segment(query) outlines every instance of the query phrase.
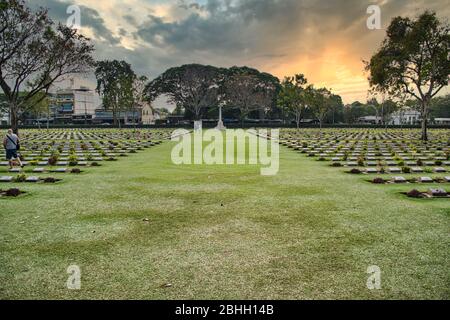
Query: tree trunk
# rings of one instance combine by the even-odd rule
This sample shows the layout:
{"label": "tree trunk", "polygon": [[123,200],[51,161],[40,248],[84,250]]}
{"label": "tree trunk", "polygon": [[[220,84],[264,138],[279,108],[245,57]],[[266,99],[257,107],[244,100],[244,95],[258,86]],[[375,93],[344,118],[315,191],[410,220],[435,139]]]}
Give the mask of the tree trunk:
{"label": "tree trunk", "polygon": [[427,99],[423,100],[425,101],[422,101],[422,119],[421,128],[422,132],[421,137],[422,141],[428,141],[428,131],[427,133],[428,125],[428,105],[429,103]]}
{"label": "tree trunk", "polygon": [[15,134],[18,134],[18,123],[17,108],[17,104],[14,102],[10,102],[9,108],[10,116],[10,126]]}
{"label": "tree trunk", "polygon": [[116,126],[117,124],[117,119],[115,109],[112,110],[113,120],[113,126]]}

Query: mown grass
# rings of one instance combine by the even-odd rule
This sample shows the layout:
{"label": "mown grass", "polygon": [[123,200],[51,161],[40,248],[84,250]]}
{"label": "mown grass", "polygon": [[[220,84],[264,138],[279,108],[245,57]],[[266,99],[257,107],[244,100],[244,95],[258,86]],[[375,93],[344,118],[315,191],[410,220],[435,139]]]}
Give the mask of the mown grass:
{"label": "mown grass", "polygon": [[[63,181],[55,185],[1,184],[1,188],[17,186],[27,191],[25,196],[13,199],[0,198],[0,297],[4,299],[297,299],[431,299],[449,299],[449,260],[450,202],[446,200],[413,200],[399,194],[414,185],[375,185],[365,181],[367,176],[351,175],[285,148],[280,148],[280,170],[277,176],[261,176],[257,165],[224,166],[174,165],[169,158],[173,143],[165,143],[116,162],[110,162],[99,168],[87,168],[82,175],[62,174]],[[368,265],[378,265],[382,272],[382,290],[368,290],[366,285]],[[82,275],[81,290],[68,290],[66,268],[72,264],[80,265]]]}

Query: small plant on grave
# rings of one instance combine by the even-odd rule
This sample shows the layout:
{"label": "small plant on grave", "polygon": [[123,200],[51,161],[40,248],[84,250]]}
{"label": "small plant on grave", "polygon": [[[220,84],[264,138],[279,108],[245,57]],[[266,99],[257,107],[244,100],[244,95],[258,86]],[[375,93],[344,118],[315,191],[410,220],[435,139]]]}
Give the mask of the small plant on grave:
{"label": "small plant on grave", "polygon": [[106,157],[106,161],[116,161],[117,159],[112,156],[111,156],[107,158]]}
{"label": "small plant on grave", "polygon": [[423,161],[420,159],[419,158],[416,162],[417,166],[422,166],[423,165]]}
{"label": "small plant on grave", "polygon": [[407,194],[408,197],[415,198],[419,198],[423,197],[422,193],[416,189],[412,189],[414,190],[409,191]]}
{"label": "small plant on grave", "polygon": [[351,174],[361,174],[362,173],[360,169],[354,168],[349,171]]}
{"label": "small plant on grave", "polygon": [[424,173],[433,173],[433,172],[432,168],[426,167],[428,168],[424,168],[423,172],[424,170]]}
{"label": "small plant on grave", "polygon": [[36,166],[38,163],[38,161],[36,160],[32,160],[29,162],[30,166]]}
{"label": "small plant on grave", "polygon": [[334,162],[330,165],[333,167],[340,167],[343,165],[339,162]]}
{"label": "small plant on grave", "polygon": [[20,174],[16,176],[14,180],[16,181],[14,182],[25,182],[27,178],[28,177],[24,174]]}
{"label": "small plant on grave", "polygon": [[411,168],[407,166],[403,166],[401,170],[402,170],[403,173],[411,173]]}
{"label": "small plant on grave", "polygon": [[43,179],[44,183],[55,183],[56,181],[56,179],[52,177],[47,177]]}
{"label": "small plant on grave", "polygon": [[79,168],[72,168],[70,172],[74,174],[78,174],[82,172],[81,171]]}
{"label": "small plant on grave", "polygon": [[91,166],[96,167],[96,166],[100,166],[98,162],[93,162],[92,161]]}
{"label": "small plant on grave", "polygon": [[88,148],[86,144],[84,143],[81,144],[81,149],[83,150],[87,150]]}
{"label": "small plant on grave", "polygon": [[383,166],[382,166],[378,168],[378,172],[382,174],[386,173],[386,168]]}
{"label": "small plant on grave", "polygon": [[348,151],[345,151],[343,156],[343,160],[346,161],[348,159],[349,153]]}
{"label": "small plant on grave", "polygon": [[372,182],[372,183],[377,184],[384,184],[385,182],[385,180],[383,178],[377,177],[373,179]]}
{"label": "small plant on grave", "polygon": [[359,166],[363,167],[365,165],[364,158],[365,157],[360,156],[357,161],[358,165]]}
{"label": "small plant on grave", "polygon": [[53,151],[51,155],[48,160],[49,165],[53,166],[56,165],[57,162],[59,158],[59,153],[57,151]]}
{"label": "small plant on grave", "polygon": [[406,163],[402,160],[401,160],[397,162],[398,166],[404,166],[405,164]]}
{"label": "small plant on grave", "polygon": [[314,153],[310,153],[309,152],[308,157],[313,157],[316,155]]}
{"label": "small plant on grave", "polygon": [[86,158],[88,161],[92,161],[93,159],[93,155],[90,153],[88,153],[86,157]]}
{"label": "small plant on grave", "polygon": [[440,166],[444,163],[440,160],[436,160],[435,163],[435,165]]}
{"label": "small plant on grave", "polygon": [[324,157],[320,157],[319,156],[318,161],[326,161],[326,158]]}
{"label": "small plant on grave", "polygon": [[75,154],[71,154],[68,159],[69,161],[69,166],[76,166],[78,164],[77,157]]}

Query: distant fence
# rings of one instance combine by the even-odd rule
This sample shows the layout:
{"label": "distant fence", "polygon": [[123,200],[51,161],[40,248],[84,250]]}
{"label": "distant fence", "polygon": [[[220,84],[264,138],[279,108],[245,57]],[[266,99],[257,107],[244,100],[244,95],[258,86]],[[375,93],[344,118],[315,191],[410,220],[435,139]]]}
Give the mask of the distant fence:
{"label": "distant fence", "polygon": [[[369,124],[323,124],[322,128],[363,128],[382,129],[386,128],[401,129],[409,129],[420,128],[420,125],[392,125],[384,126]],[[260,123],[244,123],[243,125],[240,123],[225,123],[224,125],[228,128],[232,129],[241,128],[296,128],[296,124]],[[47,127],[51,129],[66,129],[101,128],[105,129],[112,128],[119,128],[119,126],[107,125],[109,126],[90,124],[86,125],[82,124],[76,124],[72,125],[64,124],[51,124]],[[156,125],[121,125],[120,128],[124,128],[131,129],[135,128],[139,129],[146,128],[162,129],[163,128],[193,128],[193,124],[160,124]],[[18,129],[46,129],[47,125],[36,126],[38,125],[21,125]],[[433,129],[450,129],[450,125],[429,125],[428,128]],[[319,124],[302,124],[299,128],[319,128]],[[203,123],[203,128],[214,128],[217,124],[209,123]],[[0,125],[0,129],[7,129],[11,126],[4,125]]]}

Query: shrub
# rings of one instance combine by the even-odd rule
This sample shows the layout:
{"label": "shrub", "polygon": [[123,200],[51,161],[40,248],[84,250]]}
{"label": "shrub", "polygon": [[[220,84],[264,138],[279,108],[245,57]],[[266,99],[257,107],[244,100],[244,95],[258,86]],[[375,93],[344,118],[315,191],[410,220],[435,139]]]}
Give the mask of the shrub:
{"label": "shrub", "polygon": [[408,197],[416,198],[420,198],[422,197],[422,193],[416,189],[414,189],[410,191],[407,194]]}
{"label": "shrub", "polygon": [[334,162],[330,165],[333,167],[340,167],[343,165],[339,162]]}
{"label": "shrub", "polygon": [[16,176],[15,181],[16,182],[24,182],[26,180],[27,176],[24,174],[20,174]]}
{"label": "shrub", "polygon": [[362,173],[360,169],[354,168],[350,170],[350,173],[353,174],[358,174]]}
{"label": "shrub", "polygon": [[318,161],[326,161],[326,158],[324,157],[320,157],[319,156]]}
{"label": "shrub", "polygon": [[383,184],[385,183],[384,179],[383,179],[379,177],[375,178],[372,180],[373,183],[378,184]]}
{"label": "shrub", "polygon": [[92,166],[98,166],[100,165],[96,162],[92,162],[91,165]]}
{"label": "shrub", "polygon": [[405,173],[410,173],[411,172],[411,168],[407,166],[403,166],[402,168],[402,172]]}
{"label": "shrub", "polygon": [[21,194],[21,191],[19,189],[15,188],[11,188],[11,189],[6,190],[5,195],[8,196],[16,197]]}
{"label": "shrub", "polygon": [[400,162],[399,160],[397,164],[400,166],[404,166],[405,164],[405,163],[402,159]]}
{"label": "shrub", "polygon": [[74,168],[69,172],[76,174],[82,173],[80,172],[82,171],[78,168]]}
{"label": "shrub", "polygon": [[416,163],[417,163],[418,166],[422,166],[423,165],[423,161],[420,159],[418,159]]}
{"label": "shrub", "polygon": [[56,181],[56,179],[52,177],[46,177],[43,181],[46,183],[55,183]]}
{"label": "shrub", "polygon": [[440,160],[436,160],[435,163],[436,165],[440,166],[444,163]]}

